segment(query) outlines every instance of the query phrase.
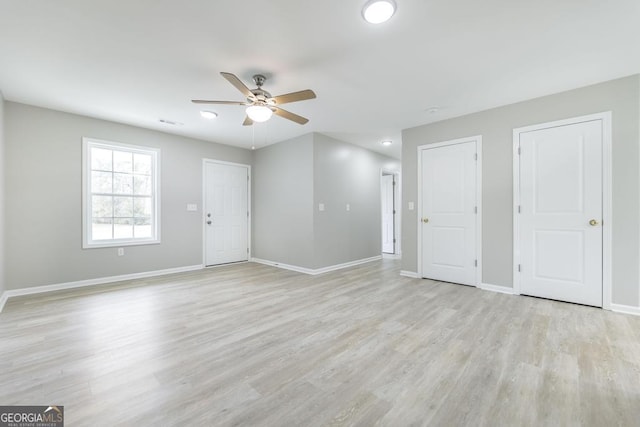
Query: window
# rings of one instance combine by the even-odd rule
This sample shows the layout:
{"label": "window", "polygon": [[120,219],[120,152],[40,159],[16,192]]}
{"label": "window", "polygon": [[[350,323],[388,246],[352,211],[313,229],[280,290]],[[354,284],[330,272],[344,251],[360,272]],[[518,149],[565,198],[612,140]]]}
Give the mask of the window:
{"label": "window", "polygon": [[159,159],[160,153],[158,149],[123,144],[87,138],[83,138],[83,247],[85,248],[159,243]]}

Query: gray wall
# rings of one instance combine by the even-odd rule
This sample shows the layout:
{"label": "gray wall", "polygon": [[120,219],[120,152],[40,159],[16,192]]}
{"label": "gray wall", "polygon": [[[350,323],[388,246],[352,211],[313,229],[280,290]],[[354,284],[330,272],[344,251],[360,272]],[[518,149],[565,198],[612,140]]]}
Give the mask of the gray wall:
{"label": "gray wall", "polygon": [[[254,206],[253,234],[254,238],[254,257],[304,268],[317,269],[380,255],[381,251],[380,184],[381,169],[400,170],[399,161],[320,134],[309,134],[304,136],[263,148],[254,152],[253,194]],[[318,203],[325,204],[325,212],[318,211]],[[351,209],[346,211],[347,202]]]}
{"label": "gray wall", "polygon": [[[377,153],[319,134],[314,134],[314,181],[313,194],[315,250],[314,267],[319,268],[381,255],[381,170],[400,171],[400,162]],[[325,211],[321,212],[317,209],[320,202],[325,205]],[[350,211],[346,210],[346,204],[350,204]]]}
{"label": "gray wall", "polygon": [[[13,289],[202,264],[202,158],[208,158],[247,164],[251,164],[252,156],[250,151],[76,115],[9,102],[5,102],[6,210],[6,289]],[[118,142],[161,148],[161,244],[125,247],[125,256],[118,258],[116,248],[82,249],[81,222],[81,140],[85,136]],[[198,203],[198,212],[186,212],[186,203]]]}
{"label": "gray wall", "polygon": [[253,199],[252,208],[253,214],[252,231],[253,257],[274,261],[286,264],[309,268],[313,268],[313,134],[308,134],[300,137],[265,147],[254,151],[254,164],[252,174],[253,187],[252,191]]}
{"label": "gray wall", "polygon": [[5,255],[4,251],[5,241],[4,235],[5,221],[5,188],[4,184],[5,180],[5,164],[4,160],[5,142],[4,136],[5,132],[4,117],[4,109],[5,103],[2,92],[0,90],[0,298],[5,289]]}
{"label": "gray wall", "polygon": [[[512,287],[512,248],[513,244],[512,219],[512,130],[519,127],[612,110],[613,125],[613,303],[634,306],[638,305],[639,293],[640,205],[639,167],[640,115],[640,75],[629,77],[502,107],[440,122],[403,130],[403,202],[406,207],[409,201],[417,202],[417,146],[475,135],[483,135],[483,222],[482,226],[483,244],[483,283]],[[402,269],[417,272],[417,210],[411,211],[404,209],[403,214],[403,254]]]}

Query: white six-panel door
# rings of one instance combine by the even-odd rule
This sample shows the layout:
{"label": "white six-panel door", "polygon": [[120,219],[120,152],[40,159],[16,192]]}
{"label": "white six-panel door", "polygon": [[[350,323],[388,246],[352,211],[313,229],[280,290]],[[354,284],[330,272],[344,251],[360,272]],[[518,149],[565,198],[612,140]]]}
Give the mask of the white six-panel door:
{"label": "white six-panel door", "polygon": [[582,122],[560,125],[519,133],[519,143],[517,156],[519,161],[519,205],[516,209],[519,246],[517,252],[520,293],[530,295],[602,307],[603,299],[603,120],[590,120]]}
{"label": "white six-panel door", "polygon": [[204,165],[205,221],[205,262],[207,266],[248,260],[248,227],[249,223],[248,208],[248,179],[249,173],[248,166],[221,163],[206,161]]}
{"label": "white six-panel door", "polygon": [[478,261],[479,257],[477,245],[478,192],[477,187],[477,168],[478,139],[454,141],[450,144],[434,144],[420,147],[420,174],[421,198],[420,223],[421,242],[419,250],[421,254],[420,277],[468,285],[478,285],[477,278]]}

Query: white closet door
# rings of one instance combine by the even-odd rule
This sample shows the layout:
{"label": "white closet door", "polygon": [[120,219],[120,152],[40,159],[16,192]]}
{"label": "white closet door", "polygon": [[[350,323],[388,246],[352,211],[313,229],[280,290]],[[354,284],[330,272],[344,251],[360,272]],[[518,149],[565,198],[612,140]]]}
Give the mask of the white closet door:
{"label": "white closet door", "polygon": [[421,168],[422,206],[421,210],[422,244],[422,277],[468,285],[476,285],[476,156],[476,143],[472,141],[457,144],[440,146],[421,150]]}
{"label": "white closet door", "polygon": [[602,246],[603,242],[602,225],[602,161],[603,127],[601,119],[520,133],[520,230],[520,267],[521,293],[536,296],[602,307]]}

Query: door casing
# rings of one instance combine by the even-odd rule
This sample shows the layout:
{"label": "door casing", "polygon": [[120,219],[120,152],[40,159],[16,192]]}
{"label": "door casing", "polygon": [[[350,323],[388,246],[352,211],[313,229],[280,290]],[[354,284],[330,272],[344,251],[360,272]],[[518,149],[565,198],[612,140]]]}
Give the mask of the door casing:
{"label": "door casing", "polygon": [[603,241],[602,262],[603,309],[611,310],[611,291],[612,217],[611,185],[612,181],[611,152],[612,137],[611,133],[612,127],[612,115],[610,111],[594,114],[517,128],[513,130],[513,290],[515,295],[520,295],[521,291],[520,274],[517,267],[521,264],[520,251],[520,224],[518,210],[520,203],[520,160],[518,151],[520,139],[522,133],[555,127],[576,124],[588,121],[601,120],[603,133],[602,140],[602,222]]}
{"label": "door casing", "polygon": [[475,180],[476,186],[476,201],[477,211],[475,223],[475,250],[477,262],[477,266],[475,272],[475,287],[481,287],[482,281],[482,135],[477,135],[469,137],[418,146],[417,151],[418,167],[417,171],[418,179],[418,205],[417,216],[418,228],[417,261],[417,275],[420,279],[423,273],[422,258],[422,233],[421,220],[423,216],[422,207],[422,188],[423,184],[422,169],[422,160],[421,150],[430,149],[464,143],[475,142],[477,155]]}

